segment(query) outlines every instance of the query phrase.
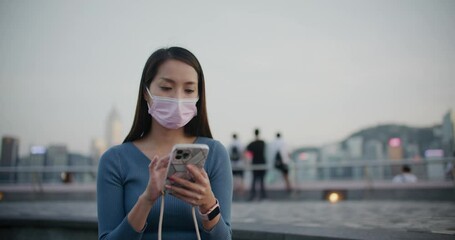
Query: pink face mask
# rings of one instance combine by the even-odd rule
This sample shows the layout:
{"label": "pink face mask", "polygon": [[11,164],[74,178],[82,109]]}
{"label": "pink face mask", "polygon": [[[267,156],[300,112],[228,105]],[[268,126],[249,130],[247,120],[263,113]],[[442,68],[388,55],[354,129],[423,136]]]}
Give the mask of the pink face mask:
{"label": "pink face mask", "polygon": [[193,117],[197,115],[197,109],[196,104],[199,98],[183,99],[171,98],[155,96],[151,95],[150,91],[147,88],[147,91],[152,100],[152,105],[150,106],[147,102],[148,108],[148,113],[161,125],[166,128],[171,129],[177,129],[186,125]]}

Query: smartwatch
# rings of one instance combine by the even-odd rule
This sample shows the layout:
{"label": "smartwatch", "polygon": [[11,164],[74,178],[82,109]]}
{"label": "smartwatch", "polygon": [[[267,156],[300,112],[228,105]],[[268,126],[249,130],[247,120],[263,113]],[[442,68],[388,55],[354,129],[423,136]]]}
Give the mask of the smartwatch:
{"label": "smartwatch", "polygon": [[200,212],[200,210],[199,209],[199,213],[200,215],[202,220],[205,220],[210,221],[214,219],[214,218],[220,214],[220,208],[217,198],[216,200],[216,204],[211,208],[204,214]]}

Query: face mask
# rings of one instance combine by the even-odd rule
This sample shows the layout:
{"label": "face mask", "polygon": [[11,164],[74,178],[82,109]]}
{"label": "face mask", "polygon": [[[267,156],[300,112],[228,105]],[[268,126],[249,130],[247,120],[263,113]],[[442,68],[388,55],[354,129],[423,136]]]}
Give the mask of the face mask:
{"label": "face mask", "polygon": [[146,88],[148,93],[152,100],[152,104],[151,107],[147,101],[148,109],[148,113],[161,125],[166,128],[171,129],[177,129],[186,125],[193,117],[197,115],[197,110],[196,103],[198,100],[198,98],[184,99],[168,98],[166,97],[152,96],[149,90]]}

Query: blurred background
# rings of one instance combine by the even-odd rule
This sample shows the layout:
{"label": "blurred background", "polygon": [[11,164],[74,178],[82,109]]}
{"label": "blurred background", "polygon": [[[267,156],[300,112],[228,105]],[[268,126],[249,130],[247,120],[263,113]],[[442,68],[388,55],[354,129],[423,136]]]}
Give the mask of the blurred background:
{"label": "blurred background", "polygon": [[[209,1],[52,1],[20,1],[0,0],[0,135],[2,139],[0,173],[0,199],[6,201],[25,201],[63,199],[58,193],[75,191],[81,199],[94,199],[97,166],[100,155],[111,146],[121,143],[131,127],[142,70],[151,53],[161,47],[180,46],[191,50],[202,64],[205,76],[209,119],[214,137],[229,147],[232,133],[236,133],[244,146],[253,140],[255,127],[261,130],[261,138],[268,143],[272,143],[278,131],[282,134],[289,157],[289,177],[293,186],[292,194],[283,192],[284,182],[279,171],[273,168],[273,152],[268,151],[266,165],[258,167],[267,169],[266,184],[271,200],[325,200],[335,191],[340,199],[420,198],[453,202],[453,166],[455,147],[455,1],[445,1],[231,1],[224,3]],[[394,176],[399,175],[403,164],[409,165],[418,182],[407,186],[393,184]],[[244,193],[235,193],[234,200],[242,204],[251,181],[250,162],[245,158]],[[411,189],[406,196],[396,194],[397,189]],[[375,193],[365,194],[365,189],[380,189]],[[425,196],[424,191],[436,191]]]}

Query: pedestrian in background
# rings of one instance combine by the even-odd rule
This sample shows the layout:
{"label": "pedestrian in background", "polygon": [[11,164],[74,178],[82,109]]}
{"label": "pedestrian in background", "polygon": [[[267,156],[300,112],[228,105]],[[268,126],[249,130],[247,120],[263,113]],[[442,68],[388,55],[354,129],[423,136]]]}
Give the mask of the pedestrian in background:
{"label": "pedestrian in background", "polygon": [[251,186],[250,193],[249,201],[251,201],[255,198],[256,192],[256,184],[259,183],[260,190],[260,194],[259,199],[266,199],[266,194],[264,181],[266,170],[265,149],[266,145],[264,141],[260,139],[259,135],[260,133],[259,129],[255,129],[254,133],[255,135],[255,140],[250,143],[247,147],[247,151],[252,155],[252,164],[253,168],[260,167],[264,167],[261,169],[255,169],[251,172],[253,172],[253,178]]}
{"label": "pedestrian in background", "polygon": [[244,191],[244,187],[243,182],[245,162],[244,155],[244,147],[240,141],[237,136],[238,135],[234,133],[232,136],[232,141],[228,147],[232,168],[233,177],[234,183],[234,192],[242,195]]}
{"label": "pedestrian in background", "polygon": [[281,136],[280,132],[276,133],[276,138],[270,145],[271,151],[273,155],[274,163],[274,167],[281,172],[283,179],[285,183],[287,193],[292,191],[291,184],[289,178],[289,166],[290,160],[288,151],[285,142]]}
{"label": "pedestrian in background", "polygon": [[393,182],[396,183],[413,183],[417,182],[417,178],[413,173],[412,175],[410,166],[405,164],[405,165],[402,166],[402,173],[397,175],[393,178]]}
{"label": "pedestrian in background", "polygon": [[446,166],[445,173],[447,181],[448,180],[454,180],[455,172],[455,168],[453,162],[455,158],[455,150],[453,153],[453,158],[448,160]]}

